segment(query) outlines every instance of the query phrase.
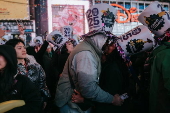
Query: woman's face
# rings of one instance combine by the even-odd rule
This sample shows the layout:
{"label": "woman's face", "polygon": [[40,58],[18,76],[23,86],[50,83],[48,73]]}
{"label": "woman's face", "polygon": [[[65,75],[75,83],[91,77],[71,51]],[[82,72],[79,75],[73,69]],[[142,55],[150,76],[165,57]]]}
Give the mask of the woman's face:
{"label": "woman's face", "polygon": [[26,58],[26,51],[25,47],[23,43],[19,42],[15,47],[15,48],[17,55],[17,59],[22,59]]}
{"label": "woman's face", "polygon": [[5,67],[7,63],[6,58],[5,60],[4,56],[0,55],[0,69],[6,68]]}
{"label": "woman's face", "polygon": [[66,44],[66,47],[68,51],[68,53],[72,53],[71,52],[74,48],[73,44],[72,43],[68,41]]}

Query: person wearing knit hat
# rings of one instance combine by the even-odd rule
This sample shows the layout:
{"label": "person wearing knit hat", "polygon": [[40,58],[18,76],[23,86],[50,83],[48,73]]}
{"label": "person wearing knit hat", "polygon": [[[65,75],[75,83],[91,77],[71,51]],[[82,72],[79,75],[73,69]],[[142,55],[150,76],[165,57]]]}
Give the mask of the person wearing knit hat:
{"label": "person wearing knit hat", "polygon": [[47,36],[47,40],[48,42],[53,44],[56,50],[61,50],[61,49],[63,46],[69,39],[68,37],[64,37],[61,32],[57,31],[59,30],[55,30],[53,31],[49,34]]}
{"label": "person wearing knit hat", "polygon": [[170,27],[170,20],[169,13],[165,11],[158,1],[156,1],[152,3],[139,15],[138,19],[141,23],[149,28],[155,36],[155,40],[159,42],[160,45],[153,50],[149,58],[149,63],[151,67],[150,74],[150,80],[149,105],[150,113],[169,113],[170,111],[170,73]]}
{"label": "person wearing knit hat", "polygon": [[74,41],[74,46],[78,44],[79,44],[79,42],[77,36],[78,35],[73,34],[73,30],[72,26],[68,25],[69,26],[65,26],[61,28],[61,29],[63,36],[68,38],[69,39],[75,40]]}
{"label": "person wearing knit hat", "polygon": [[73,93],[73,89],[74,89],[79,92],[80,92],[83,97],[97,102],[108,103],[119,106],[123,103],[123,100],[118,95],[114,95],[114,96],[103,90],[99,87],[98,83],[99,79],[98,80],[101,70],[101,62],[102,48],[108,38],[106,34],[106,32],[111,32],[115,21],[116,11],[113,7],[107,4],[97,4],[93,6],[88,10],[87,10],[86,14],[88,21],[89,27],[89,31],[90,32],[83,36],[86,38],[79,44],[78,44],[70,54],[66,62],[60,78],[58,84],[56,92],[55,100],[55,104],[59,107],[60,107],[60,112],[63,113],[73,113],[71,112],[78,113],[91,113],[90,107],[89,107],[85,109],[80,106],[80,104],[78,104],[71,100],[71,97]]}
{"label": "person wearing knit hat", "polygon": [[33,41],[33,45],[36,46],[41,46],[43,44],[43,40],[41,36],[38,36],[34,38]]}
{"label": "person wearing knit hat", "polygon": [[71,38],[72,38],[73,32],[73,28],[72,27],[68,25],[69,26],[63,26],[61,29],[61,31],[64,37]]}

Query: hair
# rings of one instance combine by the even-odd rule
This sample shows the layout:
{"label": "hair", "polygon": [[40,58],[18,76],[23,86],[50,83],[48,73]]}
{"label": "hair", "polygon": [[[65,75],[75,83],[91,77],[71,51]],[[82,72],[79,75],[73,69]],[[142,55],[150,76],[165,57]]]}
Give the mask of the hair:
{"label": "hair", "polygon": [[[14,74],[9,70],[11,70],[9,65],[9,61],[7,60],[6,60],[7,62],[7,64],[3,70],[1,70],[0,75],[0,102],[2,102],[11,99],[8,97],[10,97],[12,89],[13,89],[14,81]],[[0,55],[4,56],[4,55],[0,54]],[[3,57],[5,58],[5,59],[7,58]]]}
{"label": "hair", "polygon": [[[68,50],[66,46],[67,41],[62,47],[60,52],[61,54],[65,54],[68,53]],[[74,47],[74,41],[70,40],[72,41],[68,41],[71,42],[73,45]]]}
{"label": "hair", "polygon": [[68,50],[66,46],[66,42],[61,49],[61,53],[60,51],[61,54],[65,54],[69,51]]}
{"label": "hair", "polygon": [[6,45],[10,45],[14,47],[19,43],[21,42],[22,43],[25,45],[24,41],[21,39],[12,39],[8,40],[5,44]]}

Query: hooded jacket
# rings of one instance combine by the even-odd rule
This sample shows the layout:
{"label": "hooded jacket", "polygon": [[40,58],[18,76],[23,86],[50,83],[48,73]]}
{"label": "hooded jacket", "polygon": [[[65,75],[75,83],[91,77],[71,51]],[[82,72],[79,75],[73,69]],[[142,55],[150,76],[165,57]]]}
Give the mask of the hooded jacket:
{"label": "hooded jacket", "polygon": [[150,81],[150,94],[149,103],[150,113],[170,113],[170,78],[170,42],[164,42],[164,43],[155,49],[152,53],[150,57],[151,70]]}
{"label": "hooded jacket", "polygon": [[11,73],[14,75],[16,75],[17,71],[17,63],[16,52],[12,46],[4,45],[0,45],[0,54],[2,54],[5,58],[9,64]]}
{"label": "hooded jacket", "polygon": [[[10,96],[4,101],[15,100],[24,100],[25,104],[24,106],[18,107],[11,110],[5,113],[39,113],[42,100],[41,102],[41,100],[39,91],[37,89],[33,83],[26,77],[22,75],[18,75],[17,72],[17,60],[16,53],[15,49],[11,46],[5,45],[0,45],[0,54],[6,58],[7,64],[10,68],[10,70],[14,77],[14,82],[15,80],[12,90],[11,88],[11,92]],[[3,100],[5,99],[1,99],[3,97],[0,97],[0,98],[0,102],[2,102],[1,100]]]}
{"label": "hooded jacket", "polygon": [[[85,42],[87,38],[93,42],[88,44],[94,49],[96,48],[98,51],[99,52],[95,51],[98,55],[100,61],[99,62],[95,54],[88,50],[83,50],[75,54],[71,63],[71,70],[77,75],[72,75],[73,77],[73,81],[75,81],[76,87],[77,90],[81,93],[83,97],[92,99],[93,101],[105,103],[112,103],[113,99],[113,96],[107,92],[106,92],[99,87],[99,77],[101,70],[101,62],[102,48],[105,43],[107,39],[105,35],[101,34],[97,34],[99,35],[94,35],[96,36],[86,38],[85,40]],[[79,47],[79,45],[75,47],[75,49]],[[72,54],[74,53],[74,49],[71,53]]]}
{"label": "hooded jacket", "polygon": [[[79,112],[82,112],[75,104],[71,102],[71,98],[72,90],[69,88],[71,87],[68,75],[68,70],[70,71],[70,75],[72,78],[74,82],[76,90],[80,92],[81,93],[83,97],[91,99],[94,101],[106,103],[112,103],[113,99],[113,96],[110,94],[101,89],[98,84],[99,80],[99,76],[101,71],[101,60],[100,60],[102,52],[101,49],[105,42],[107,38],[102,34],[98,34],[93,37],[89,37],[85,39],[85,40],[75,47],[75,48],[71,53],[68,58],[63,70],[62,75],[59,80],[59,81],[56,93],[56,104],[60,107],[63,105],[59,103],[63,103],[64,105],[65,99],[68,103],[70,107],[71,106],[73,108],[77,108]],[[66,90],[64,89],[67,89],[68,97],[63,98],[59,97],[63,95],[64,94],[60,92],[65,92]]]}
{"label": "hooded jacket", "polygon": [[[101,71],[99,84],[102,89],[107,92],[108,92],[113,95],[117,94],[122,95],[124,93],[129,93],[127,92],[128,88],[128,73],[129,75],[128,69],[124,61],[117,50],[116,48],[113,52],[106,56],[106,61],[102,63],[102,71]],[[127,112],[125,108],[126,102],[123,102],[125,103],[121,106],[115,106],[111,104],[101,103],[96,103],[95,110],[96,110],[95,113],[125,113]]]}

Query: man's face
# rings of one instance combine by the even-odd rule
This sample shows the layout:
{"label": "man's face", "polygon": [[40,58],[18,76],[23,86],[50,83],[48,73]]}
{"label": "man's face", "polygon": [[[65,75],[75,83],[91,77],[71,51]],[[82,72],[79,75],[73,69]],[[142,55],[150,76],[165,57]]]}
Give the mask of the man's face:
{"label": "man's face", "polygon": [[24,44],[21,42],[19,42],[15,47],[15,48],[17,55],[17,59],[22,59],[26,58],[26,50]]}

